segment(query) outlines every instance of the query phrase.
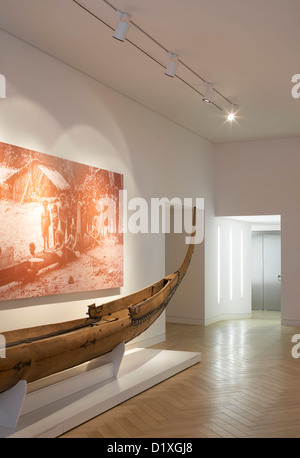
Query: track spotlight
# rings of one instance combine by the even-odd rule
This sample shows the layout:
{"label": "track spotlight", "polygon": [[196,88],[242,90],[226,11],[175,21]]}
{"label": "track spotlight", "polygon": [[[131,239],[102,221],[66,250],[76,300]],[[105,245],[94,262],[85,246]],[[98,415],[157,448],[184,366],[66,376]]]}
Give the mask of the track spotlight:
{"label": "track spotlight", "polygon": [[231,122],[235,119],[237,106],[235,105],[231,105],[231,109],[229,113],[228,112],[227,120]]}
{"label": "track spotlight", "polygon": [[210,103],[212,102],[214,95],[214,90],[211,83],[206,83],[206,90],[204,96],[203,101],[209,104]]}
{"label": "track spotlight", "polygon": [[130,26],[130,21],[131,17],[126,13],[125,13],[118,11],[119,22],[116,29],[115,30],[113,37],[119,40],[120,41],[124,42],[125,38]]}
{"label": "track spotlight", "polygon": [[[224,102],[232,107],[231,113],[228,113],[228,121],[232,122],[236,118],[237,105],[232,105],[231,101],[209,83],[200,75],[190,67],[176,54],[169,51],[166,47],[135,23],[128,14],[119,10],[111,3],[114,0],[101,0],[117,13],[119,20],[118,25],[113,33],[113,37],[124,42],[130,26],[137,29],[162,50],[169,55],[169,63],[165,71],[165,74],[170,77],[175,77],[179,65],[199,79],[202,87],[200,89],[186,80],[181,76],[176,76],[180,81],[194,91],[201,97],[203,101],[226,113],[227,109],[223,106]],[[83,4],[85,0],[69,0],[71,1],[95,18],[108,27],[111,32],[112,28],[111,25],[91,11]],[[139,44],[127,39],[127,42],[162,67],[166,66],[158,60],[145,49],[142,48]],[[202,89],[204,83],[206,85],[205,90]],[[224,101],[221,103],[220,98]]]}
{"label": "track spotlight", "polygon": [[178,55],[173,53],[168,53],[170,60],[170,61],[166,70],[165,75],[172,77],[176,76],[175,75],[179,64],[178,59]]}

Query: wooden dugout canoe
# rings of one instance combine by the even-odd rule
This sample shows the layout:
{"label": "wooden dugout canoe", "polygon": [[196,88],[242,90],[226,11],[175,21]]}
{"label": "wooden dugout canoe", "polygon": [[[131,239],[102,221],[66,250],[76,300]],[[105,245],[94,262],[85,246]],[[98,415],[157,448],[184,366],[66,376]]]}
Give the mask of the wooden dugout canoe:
{"label": "wooden dugout canoe", "polygon": [[3,333],[6,343],[6,358],[0,358],[0,393],[10,389],[21,380],[32,382],[83,363],[108,353],[118,346],[122,342],[127,343],[146,330],[163,312],[187,271],[194,249],[194,245],[190,243],[183,263],[178,270],[155,283],[135,293],[99,306],[90,305],[87,318],[60,323],[16,330]]}

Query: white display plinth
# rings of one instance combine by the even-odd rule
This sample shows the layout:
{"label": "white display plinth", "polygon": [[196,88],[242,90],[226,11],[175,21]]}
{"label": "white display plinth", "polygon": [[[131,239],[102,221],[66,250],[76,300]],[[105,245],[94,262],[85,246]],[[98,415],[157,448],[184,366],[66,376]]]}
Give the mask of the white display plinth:
{"label": "white display plinth", "polygon": [[[109,374],[106,373],[103,381],[103,372],[107,372],[106,364],[97,368],[85,371],[68,379],[56,382],[44,387],[45,380],[28,385],[28,391],[35,390],[27,393],[16,428],[0,427],[0,437],[20,438],[43,437],[56,437],[90,419],[117,405],[183,370],[201,361],[201,353],[146,349],[138,348],[125,352],[117,375],[117,367],[108,370]],[[119,356],[123,353],[119,346],[117,350]]]}
{"label": "white display plinth", "polygon": [[26,383],[23,379],[19,383],[9,390],[5,392],[0,394],[0,426],[13,429],[15,428],[18,422],[19,418],[25,398],[26,394]]}

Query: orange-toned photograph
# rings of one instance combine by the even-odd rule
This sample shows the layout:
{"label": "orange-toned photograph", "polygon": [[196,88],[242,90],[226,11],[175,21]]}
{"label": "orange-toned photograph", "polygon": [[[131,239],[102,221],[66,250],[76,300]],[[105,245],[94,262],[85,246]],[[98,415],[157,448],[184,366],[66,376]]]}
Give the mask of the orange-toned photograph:
{"label": "orange-toned photograph", "polygon": [[116,288],[123,286],[123,236],[120,230],[119,194],[123,187],[123,175],[4,143],[0,144],[0,301],[7,300]]}

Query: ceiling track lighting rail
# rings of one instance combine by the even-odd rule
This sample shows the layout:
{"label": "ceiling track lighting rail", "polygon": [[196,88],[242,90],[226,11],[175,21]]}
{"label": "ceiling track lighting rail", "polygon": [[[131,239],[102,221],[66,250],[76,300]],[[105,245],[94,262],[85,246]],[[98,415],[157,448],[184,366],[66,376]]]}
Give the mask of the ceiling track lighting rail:
{"label": "ceiling track lighting rail", "polygon": [[[223,112],[223,108],[216,104],[213,100],[215,93],[230,105],[230,111],[228,111],[228,121],[233,121],[238,107],[220,92],[214,88],[212,84],[207,81],[190,67],[184,63],[176,53],[172,52],[145,31],[132,20],[130,15],[125,12],[121,11],[107,0],[101,0],[115,11],[119,19],[118,26],[114,28],[101,18],[91,11],[85,6],[77,0],[71,0],[88,13],[105,25],[114,32],[112,36],[122,42],[126,41],[143,53],[148,57],[165,69],[165,75],[178,79],[201,96],[204,102],[215,107]],[[126,37],[128,31],[131,25],[136,28],[167,53],[169,57],[169,63],[167,67],[135,43]],[[204,83],[206,89],[204,94],[175,73],[180,65],[184,67]]]}

